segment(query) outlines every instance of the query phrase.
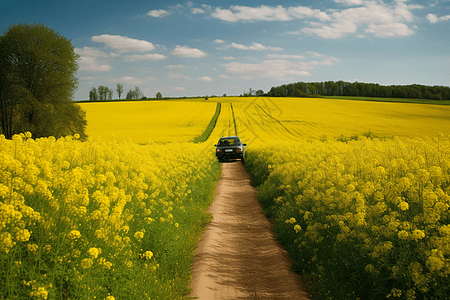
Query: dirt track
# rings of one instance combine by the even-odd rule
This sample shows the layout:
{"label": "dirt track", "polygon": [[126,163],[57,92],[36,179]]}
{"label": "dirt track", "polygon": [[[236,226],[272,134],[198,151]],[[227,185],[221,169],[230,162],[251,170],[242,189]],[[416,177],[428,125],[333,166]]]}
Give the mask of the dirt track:
{"label": "dirt track", "polygon": [[197,297],[202,300],[235,299],[307,299],[307,295],[304,291],[295,273],[290,270],[290,263],[285,252],[275,240],[271,231],[271,224],[263,214],[261,206],[255,197],[257,193],[250,184],[250,177],[240,162],[223,164],[222,175],[217,191],[217,195],[209,210],[213,217],[213,221],[208,225],[196,251],[192,272],[191,292],[190,297]]}

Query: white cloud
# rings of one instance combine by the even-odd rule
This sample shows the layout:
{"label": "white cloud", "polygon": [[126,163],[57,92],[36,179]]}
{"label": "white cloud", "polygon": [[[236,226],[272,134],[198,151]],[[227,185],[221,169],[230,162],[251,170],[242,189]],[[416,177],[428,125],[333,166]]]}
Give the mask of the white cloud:
{"label": "white cloud", "polygon": [[227,43],[225,41],[220,39],[217,39],[213,41],[215,43],[220,44]]}
{"label": "white cloud", "polygon": [[206,76],[198,78],[203,81],[212,81],[212,80],[209,76]]}
{"label": "white cloud", "polygon": [[152,10],[147,13],[148,16],[160,18],[168,16],[172,14],[171,12],[161,9],[157,10]]}
{"label": "white cloud", "polygon": [[168,76],[169,78],[180,79],[189,79],[189,76],[184,75],[180,74],[176,74],[172,72],[170,72]]}
{"label": "white cloud", "polygon": [[438,17],[436,16],[438,15],[429,13],[426,17],[430,23],[436,23],[440,21],[446,21],[450,20],[450,15],[442,16],[443,17]]}
{"label": "white cloud", "polygon": [[114,82],[123,82],[127,84],[144,84],[154,80],[154,77],[151,76],[143,78],[139,78],[135,77],[126,76],[118,79],[113,79],[109,81]]}
{"label": "white cloud", "polygon": [[234,60],[235,58],[231,56],[227,56],[229,57],[221,57],[221,59],[228,60]]}
{"label": "white cloud", "polygon": [[179,64],[177,65],[169,65],[165,66],[165,68],[176,69],[186,68],[184,67],[186,66]]}
{"label": "white cloud", "polygon": [[215,10],[211,15],[213,17],[227,22],[248,21],[262,20],[271,21],[286,21],[291,19],[286,9],[281,6],[273,7],[262,5],[259,7],[253,7],[241,6],[235,5],[237,6],[231,6],[230,9],[222,9],[218,7]]}
{"label": "white cloud", "polygon": [[102,72],[106,72],[111,70],[113,67],[107,64],[102,64],[96,61],[97,57],[87,56],[81,56],[78,62],[79,64],[79,71],[87,71]]}
{"label": "white cloud", "polygon": [[306,51],[307,54],[311,57],[326,57],[325,55],[312,51]]}
{"label": "white cloud", "polygon": [[297,55],[279,54],[267,54],[266,58],[277,59],[288,59],[292,58],[297,59],[303,59],[307,58],[303,55]]}
{"label": "white cloud", "polygon": [[206,53],[198,49],[192,48],[190,48],[186,46],[182,46],[176,45],[175,49],[171,52],[171,54],[176,56],[183,57],[191,57],[198,58],[203,57],[207,55]]}
{"label": "white cloud", "polygon": [[220,78],[225,79],[230,79],[231,77],[227,75],[222,74],[217,76]]}
{"label": "white cloud", "polygon": [[350,6],[355,5],[361,5],[363,2],[363,0],[332,0],[336,3],[340,3],[345,4]]}
{"label": "white cloud", "polygon": [[331,17],[325,12],[323,12],[318,9],[312,9],[307,7],[299,6],[297,7],[290,7],[288,10],[290,15],[291,15],[296,18],[300,19],[307,18],[316,18],[320,20],[321,21],[330,21]]}
{"label": "white cloud", "polygon": [[378,25],[374,24],[369,24],[367,28],[363,31],[374,34],[374,36],[378,37],[389,38],[396,37],[407,36],[415,32],[411,29],[405,24],[401,23],[394,22],[392,23]]}
{"label": "white cloud", "polygon": [[395,0],[391,5],[386,4],[382,1],[377,2],[373,1],[362,2],[363,6],[349,8],[344,10],[333,12],[330,16],[332,20],[331,23],[310,23],[311,27],[306,27],[300,30],[306,34],[314,34],[327,39],[336,39],[350,34],[354,34],[359,37],[364,37],[371,34],[377,37],[389,38],[392,37],[401,37],[413,34],[415,31],[408,27],[406,23],[414,21],[415,17],[410,10],[419,7],[406,5],[403,0]]}
{"label": "white cloud", "polygon": [[92,39],[95,42],[99,42],[105,44],[112,49],[117,50],[122,53],[131,51],[136,52],[141,52],[154,50],[155,46],[151,43],[147,41],[143,40],[133,39],[125,36],[115,35],[104,34],[99,36],[93,36]]}
{"label": "white cloud", "polygon": [[76,48],[75,47],[74,52],[82,56],[97,57],[116,57],[120,56],[119,54],[115,53],[109,53],[104,52],[92,47],[84,47],[82,48]]}
{"label": "white cloud", "polygon": [[[322,65],[331,65],[339,60],[333,57],[329,57],[319,61],[295,62],[284,59],[265,60],[260,63],[249,63],[231,62],[223,65],[226,69],[227,72],[240,74],[243,75],[241,79],[257,78],[258,77],[279,79],[282,78],[287,78],[294,79],[300,76],[307,76],[311,75],[310,72],[315,66]],[[228,77],[220,77],[224,79]]]}
{"label": "white cloud", "polygon": [[80,79],[85,80],[93,80],[100,79],[100,77],[99,77],[85,76],[87,77],[83,77]]}
{"label": "white cloud", "polygon": [[[411,11],[415,9],[423,9],[424,5],[412,4],[406,4],[407,0],[379,0],[375,1],[369,0],[334,0],[335,2],[350,6],[343,9],[336,9],[324,11],[303,6],[289,7],[286,8],[280,5],[275,7],[262,5],[259,7],[237,6],[231,6],[227,9],[218,7],[211,13],[211,17],[219,19],[227,22],[270,21],[286,21],[294,19],[307,19],[306,26],[297,31],[290,31],[289,34],[316,35],[328,39],[334,39],[343,37],[352,34],[358,37],[376,36],[386,38],[408,36],[416,32],[407,24],[419,19]],[[434,22],[450,19],[450,15],[439,18],[435,15],[429,14],[427,17],[430,22]]]}
{"label": "white cloud", "polygon": [[124,58],[125,61],[131,61],[146,60],[157,61],[162,60],[167,58],[166,56],[159,54],[146,54],[144,55],[126,55]]}
{"label": "white cloud", "polygon": [[285,49],[279,47],[275,47],[265,46],[259,43],[254,42],[251,46],[245,46],[241,44],[232,43],[231,46],[237,49],[246,50],[252,50],[259,51],[266,50],[281,51]]}
{"label": "white cloud", "polygon": [[203,9],[199,8],[192,8],[191,11],[192,14],[204,14],[205,12]]}

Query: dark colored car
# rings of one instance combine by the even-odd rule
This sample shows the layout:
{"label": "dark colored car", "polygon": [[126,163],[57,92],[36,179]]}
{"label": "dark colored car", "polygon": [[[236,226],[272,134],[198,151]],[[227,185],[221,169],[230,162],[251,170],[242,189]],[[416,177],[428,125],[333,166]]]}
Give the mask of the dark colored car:
{"label": "dark colored car", "polygon": [[239,137],[235,136],[228,137],[223,137],[219,139],[217,145],[213,145],[216,147],[216,157],[220,163],[233,161],[237,160],[241,160],[244,165],[245,161],[245,150],[246,144],[242,143]]}

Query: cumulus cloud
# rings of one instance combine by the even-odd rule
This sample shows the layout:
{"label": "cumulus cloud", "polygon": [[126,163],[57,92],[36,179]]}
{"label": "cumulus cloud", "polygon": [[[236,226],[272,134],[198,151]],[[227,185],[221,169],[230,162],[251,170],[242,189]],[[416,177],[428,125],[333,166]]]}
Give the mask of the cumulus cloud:
{"label": "cumulus cloud", "polygon": [[125,61],[133,61],[144,60],[157,61],[162,60],[167,58],[167,57],[161,54],[146,54],[144,55],[126,55],[124,58]]}
{"label": "cumulus cloud", "polygon": [[281,51],[285,49],[279,47],[275,47],[265,46],[259,43],[254,42],[251,46],[247,46],[240,44],[232,43],[231,46],[237,49],[244,50],[252,50],[259,51],[266,50]]}
{"label": "cumulus cloud", "polygon": [[176,69],[186,68],[185,67],[185,66],[181,64],[177,64],[179,65],[169,65],[165,66],[165,68]]}
{"label": "cumulus cloud", "polygon": [[212,79],[208,76],[205,76],[198,78],[203,81],[212,81]]}
{"label": "cumulus cloud", "polygon": [[126,52],[142,52],[154,50],[155,46],[150,42],[143,40],[133,39],[125,36],[104,34],[99,36],[93,36],[92,39],[95,42],[104,43],[110,48],[116,50],[121,53]]}
{"label": "cumulus cloud", "polygon": [[220,78],[225,79],[230,79],[231,77],[227,75],[221,74],[217,76]]}
{"label": "cumulus cloud", "polygon": [[81,56],[78,62],[80,71],[87,71],[102,72],[106,72],[112,70],[112,66],[108,64],[104,64],[100,63],[97,61],[97,57],[87,56]]}
{"label": "cumulus cloud", "polygon": [[192,8],[191,11],[192,14],[204,14],[205,12],[203,9],[199,8]]}
{"label": "cumulus cloud", "polygon": [[241,6],[235,5],[237,6],[231,6],[230,9],[222,9],[218,7],[215,10],[211,15],[213,17],[227,22],[248,21],[264,20],[269,21],[286,21],[291,19],[287,9],[281,6],[273,7],[262,5],[259,7],[255,7]]}
{"label": "cumulus cloud", "polygon": [[339,3],[349,5],[349,6],[356,5],[361,5],[363,2],[363,0],[332,0],[336,3]]}
{"label": "cumulus cloud", "polygon": [[160,18],[168,16],[172,14],[171,12],[161,9],[157,10],[153,10],[149,11],[146,15],[153,17]]}
{"label": "cumulus cloud", "polygon": [[192,48],[187,47],[189,46],[182,46],[176,45],[175,49],[171,52],[171,54],[176,56],[183,57],[188,57],[199,58],[203,57],[207,55],[206,53],[198,49]]}
{"label": "cumulus cloud", "polygon": [[118,79],[113,79],[109,81],[114,82],[123,82],[127,84],[144,84],[154,80],[154,77],[151,76],[143,78],[139,78],[135,77],[126,76]]}
{"label": "cumulus cloud", "polygon": [[443,16],[439,17],[435,14],[428,13],[426,17],[430,23],[436,23],[440,21],[446,21],[450,20],[450,15]]}
{"label": "cumulus cloud", "polygon": [[119,54],[115,53],[108,53],[104,52],[92,47],[84,47],[82,48],[76,48],[75,47],[74,52],[82,56],[97,57],[116,57],[120,56]]}
{"label": "cumulus cloud", "polygon": [[[396,0],[392,1],[382,0],[374,1],[352,0],[334,0],[335,2],[349,6],[344,8],[324,11],[303,6],[285,7],[279,5],[275,7],[271,6],[262,5],[258,7],[240,6],[231,6],[227,9],[218,7],[211,13],[211,17],[224,21],[232,23],[239,22],[262,21],[286,21],[296,19],[305,19],[305,26],[297,31],[287,32],[291,34],[308,35],[317,35],[323,38],[330,39],[340,38],[352,34],[360,37],[373,36],[387,38],[408,36],[416,32],[407,24],[418,19],[411,11],[415,9],[423,9],[424,5],[412,4],[408,5],[406,0]],[[439,17],[430,13],[427,17],[430,22],[434,22],[450,19],[450,16]]]}
{"label": "cumulus cloud", "polygon": [[361,6],[333,12],[330,16],[331,18],[331,23],[316,23],[310,22],[311,27],[305,27],[299,31],[306,34],[312,34],[329,39],[334,39],[343,37],[350,34],[354,34],[359,37],[365,37],[369,34],[378,37],[388,38],[408,36],[414,33],[414,30],[409,27],[406,23],[412,22],[415,18],[411,10],[419,7],[415,6],[408,6],[402,0],[398,0],[389,5],[382,2],[369,1],[363,2]]}
{"label": "cumulus cloud", "polygon": [[303,59],[307,58],[303,55],[298,55],[280,54],[267,54],[267,58],[276,59],[288,59],[292,58],[297,59]]}
{"label": "cumulus cloud", "polygon": [[227,56],[229,57],[221,57],[221,59],[228,60],[232,60],[236,59],[232,56]]}
{"label": "cumulus cloud", "polygon": [[189,76],[184,75],[180,74],[176,74],[172,72],[170,72],[168,76],[169,78],[178,79],[189,79]]}
{"label": "cumulus cloud", "polygon": [[220,39],[217,39],[213,41],[215,43],[220,44],[227,43],[225,41]]}
{"label": "cumulus cloud", "polygon": [[[284,59],[277,59],[265,60],[260,63],[249,63],[231,62],[223,65],[226,69],[227,72],[233,73],[241,75],[241,79],[257,78],[258,77],[279,79],[282,78],[295,78],[301,76],[307,76],[311,75],[310,71],[316,66],[321,65],[331,65],[339,60],[331,56],[318,61],[310,61],[306,62],[292,61]],[[223,78],[230,78],[228,77],[220,77]]]}

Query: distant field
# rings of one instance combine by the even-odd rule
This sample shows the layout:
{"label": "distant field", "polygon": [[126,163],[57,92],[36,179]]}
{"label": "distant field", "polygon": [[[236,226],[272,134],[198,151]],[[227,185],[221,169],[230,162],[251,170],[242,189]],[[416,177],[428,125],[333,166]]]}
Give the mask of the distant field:
{"label": "distant field", "polygon": [[342,135],[346,137],[371,133],[376,136],[387,137],[397,136],[402,137],[426,136],[433,137],[439,133],[450,134],[450,106],[423,104],[362,101],[318,98],[274,98],[264,97],[246,98],[237,97],[233,98],[216,99],[225,103],[232,103],[237,127],[237,134],[257,143],[262,143],[274,140],[289,140],[322,139],[335,139]]}
{"label": "distant field", "polygon": [[450,101],[448,100],[440,100],[418,99],[396,98],[390,98],[372,97],[342,96],[322,96],[319,98],[334,99],[350,100],[369,101],[387,102],[408,103],[428,104],[445,105],[450,105]]}
{"label": "distant field", "polygon": [[119,141],[130,139],[136,142],[143,143],[152,141],[159,142],[187,142],[202,134],[214,115],[217,101],[223,105],[216,125],[207,142],[215,143],[220,136],[237,134],[245,140],[257,143],[262,143],[275,140],[335,139],[341,136],[347,137],[366,134],[382,137],[398,136],[403,137],[425,136],[434,137],[439,133],[450,134],[450,106],[442,105],[392,102],[364,101],[347,99],[311,98],[238,97],[216,97],[206,101],[202,98],[165,101],[138,101],[95,103],[83,103],[79,104],[87,111],[87,132],[90,137],[114,138]]}
{"label": "distant field", "polygon": [[113,138],[118,141],[124,141],[130,139],[137,143],[158,142],[188,142],[201,135],[208,125],[216,110],[216,103],[212,102],[160,101],[116,101],[118,102],[94,103],[80,103],[81,107],[86,111],[87,117],[87,133],[91,138],[101,137],[105,139],[109,139]]}

